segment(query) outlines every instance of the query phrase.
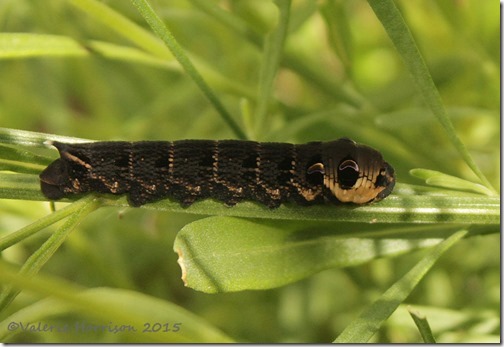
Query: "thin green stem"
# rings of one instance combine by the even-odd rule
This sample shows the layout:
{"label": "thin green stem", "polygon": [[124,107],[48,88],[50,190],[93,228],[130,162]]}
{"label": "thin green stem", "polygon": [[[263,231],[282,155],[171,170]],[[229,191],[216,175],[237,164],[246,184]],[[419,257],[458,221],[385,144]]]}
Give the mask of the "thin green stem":
{"label": "thin green stem", "polygon": [[131,0],[132,3],[137,9],[156,34],[163,41],[186,72],[193,80],[213,105],[228,125],[239,139],[246,139],[246,135],[237,124],[211,89],[196,69],[174,37],[150,5],[146,0]]}
{"label": "thin green stem", "polygon": [[[348,104],[356,108],[364,108],[369,106],[363,96],[349,86],[336,83],[330,77],[315,67],[306,63],[306,58],[301,56],[292,47],[286,47],[282,54],[282,65],[294,71],[317,89],[336,99]],[[243,20],[235,16],[220,8],[213,3],[207,0],[190,0],[194,6],[208,14],[227,27],[229,31],[241,36],[256,46],[260,47],[263,43],[262,37],[256,32]]]}
{"label": "thin green stem", "polygon": [[414,82],[419,90],[424,100],[443,127],[449,139],[454,146],[471,169],[485,186],[497,194],[495,189],[478,167],[457,134],[453,125],[446,112],[442,99],[422,56],[408,27],[393,0],[368,0],[369,4],[382,24],[388,35],[404,62],[411,74]]}
{"label": "thin green stem", "polygon": [[[81,203],[72,208],[72,212],[65,223],[54,233],[50,237],[41,247],[30,256],[20,270],[20,274],[31,276],[35,275],[52,256],[61,245],[73,229],[90,213],[99,207],[100,204],[95,197],[91,196],[82,199]],[[1,311],[10,304],[19,293],[19,290],[14,289],[5,286],[0,296],[0,311]]]}
{"label": "thin green stem", "polygon": [[262,64],[260,74],[259,87],[255,117],[255,134],[262,132],[267,117],[268,109],[273,90],[275,78],[279,67],[284,44],[287,34],[290,12],[291,0],[278,0],[277,4],[279,8],[279,21],[276,28],[272,32],[267,35],[264,48]]}
{"label": "thin green stem", "polygon": [[89,204],[89,199],[92,199],[91,195],[90,197],[79,200],[55,212],[51,213],[44,217],[39,219],[35,222],[16,231],[8,234],[0,238],[0,252],[19,242],[20,242],[35,234],[45,228],[79,211]]}
{"label": "thin green stem", "polygon": [[437,343],[436,342],[429,324],[426,318],[426,317],[415,311],[409,308],[408,307],[408,311],[419,331],[422,337],[424,343],[433,344]]}
{"label": "thin green stem", "polygon": [[438,245],[419,262],[404,276],[390,287],[384,294],[361,314],[356,320],[346,327],[334,342],[337,343],[366,343],[378,330],[385,321],[410,294],[420,281],[435,264],[443,254],[468,233],[465,229],[457,232]]}

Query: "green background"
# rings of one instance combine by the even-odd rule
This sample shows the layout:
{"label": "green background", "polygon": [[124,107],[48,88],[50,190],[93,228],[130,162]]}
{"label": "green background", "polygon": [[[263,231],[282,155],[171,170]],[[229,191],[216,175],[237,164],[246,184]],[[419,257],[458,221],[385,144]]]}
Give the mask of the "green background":
{"label": "green background", "polygon": [[[41,275],[25,282],[6,266],[0,273],[13,275],[11,283],[25,290],[0,313],[0,335],[8,342],[169,342],[173,341],[306,342],[330,342],[354,323],[357,317],[433,249],[414,250],[433,245],[460,229],[469,230],[469,237],[457,243],[437,263],[389,319],[380,316],[381,327],[368,342],[422,342],[421,334],[405,308],[408,304],[426,316],[437,342],[498,342],[500,338],[500,246],[498,217],[484,219],[496,210],[485,210],[485,204],[496,203],[496,193],[476,176],[451,141],[451,135],[432,112],[433,102],[418,90],[418,78],[410,76],[408,61],[414,65],[414,57],[399,54],[384,27],[397,33],[402,31],[375,14],[378,1],[329,1],[293,0],[289,7],[287,1],[154,1],[149,2],[186,54],[245,137],[255,140],[299,143],[347,137],[379,149],[396,170],[399,184],[395,195],[368,210],[353,210],[343,223],[345,212],[322,209],[326,222],[309,221],[310,212],[283,206],[278,214],[250,203],[233,210],[214,202],[203,202],[195,213],[257,217],[252,220],[194,215],[167,201],[149,209],[119,207],[124,201],[107,201],[108,206],[87,215],[42,266]],[[138,11],[140,1],[43,0],[0,0],[0,123],[2,127],[44,133],[49,139],[59,135],[95,140],[133,140],[224,139],[241,137],[194,82],[195,75],[181,68]],[[474,0],[456,1],[395,1],[418,46],[457,134],[490,184],[499,190],[500,148],[500,101],[499,8],[495,2]],[[11,321],[44,321],[59,327],[68,322],[129,324],[182,322],[183,333],[134,334],[37,332],[9,332],[5,327]],[[0,237],[33,223],[50,213],[48,202],[33,201],[41,198],[35,187],[23,201],[23,188],[11,191],[0,185],[0,207]],[[207,294],[184,286],[174,244],[215,266],[230,293]],[[407,223],[398,223],[401,214],[381,215],[377,209],[402,205],[413,189],[429,197],[442,196],[438,206],[448,217],[432,225],[414,213]],[[64,230],[61,221],[2,251],[3,264],[22,266],[53,233]],[[36,182],[36,172],[57,155],[53,150],[6,141],[13,148],[42,154],[46,159],[26,159],[17,152],[14,162],[34,164],[24,171],[17,164],[11,169],[7,150],[2,150],[2,169],[31,174],[29,182]],[[417,187],[430,173],[409,174],[415,168],[433,169],[480,185],[447,179],[441,186],[474,192]],[[481,203],[480,216],[474,211],[465,220],[450,211],[455,200],[467,202],[473,210]],[[285,245],[306,238],[314,245],[293,253]],[[414,207],[431,208],[434,201],[412,198]],[[196,272],[191,287],[196,287],[208,279]],[[369,241],[382,243],[383,249],[365,248]],[[247,249],[276,249],[259,255]],[[400,241],[413,239],[419,243],[403,245]],[[369,224],[376,215],[380,224]],[[57,211],[67,205],[57,202]]]}

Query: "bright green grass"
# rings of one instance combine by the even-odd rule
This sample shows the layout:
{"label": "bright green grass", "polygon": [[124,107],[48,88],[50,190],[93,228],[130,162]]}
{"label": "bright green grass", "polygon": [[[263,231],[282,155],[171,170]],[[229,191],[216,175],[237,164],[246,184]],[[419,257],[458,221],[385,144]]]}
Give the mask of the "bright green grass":
{"label": "bright green grass", "polygon": [[[294,1],[181,1],[12,0],[0,2],[0,76],[0,116],[3,121],[0,130],[0,280],[5,287],[0,295],[0,342],[331,342],[500,342],[499,64],[499,19],[497,5],[479,1]],[[313,140],[329,140],[346,136],[379,149],[397,171],[398,183],[393,195],[378,204],[353,208],[283,206],[274,211],[249,202],[230,208],[209,199],[184,209],[170,199],[136,209],[128,208],[124,198],[93,197],[58,204],[52,213],[39,190],[38,174],[57,154],[41,144],[46,140],[121,140],[206,138],[213,139],[235,138],[300,143]],[[39,322],[54,329],[29,333]]]}

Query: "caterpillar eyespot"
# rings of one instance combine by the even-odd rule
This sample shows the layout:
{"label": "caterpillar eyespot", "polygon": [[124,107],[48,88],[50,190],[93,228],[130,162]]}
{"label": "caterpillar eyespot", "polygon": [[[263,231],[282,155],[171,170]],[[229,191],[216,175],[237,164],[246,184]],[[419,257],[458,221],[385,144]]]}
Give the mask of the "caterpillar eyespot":
{"label": "caterpillar eyespot", "polygon": [[359,172],[359,167],[357,163],[353,160],[349,159],[348,160],[344,160],[339,166],[339,170],[342,171],[348,168],[349,168],[355,171],[355,172]]}
{"label": "caterpillar eyespot", "polygon": [[338,174],[340,186],[343,189],[352,189],[356,182],[359,177],[359,171],[360,173],[359,165],[355,161],[350,159],[345,159],[338,167]]}
{"label": "caterpillar eyespot", "polygon": [[305,144],[265,143],[249,141],[228,140],[218,141],[202,140],[123,142],[98,142],[74,144],[53,142],[60,154],[60,158],[51,163],[40,175],[42,193],[49,199],[56,200],[76,194],[82,194],[90,192],[116,194],[127,194],[130,206],[138,206],[170,197],[187,207],[197,200],[212,198],[231,206],[243,200],[257,201],[274,209],[284,203],[292,202],[303,205],[349,202],[359,204],[382,200],[391,193],[395,184],[395,170],[386,162],[378,151],[345,138],[329,142],[310,142]]}
{"label": "caterpillar eyespot", "polygon": [[307,173],[310,174],[317,173],[324,174],[324,167],[322,163],[315,163],[308,168]]}

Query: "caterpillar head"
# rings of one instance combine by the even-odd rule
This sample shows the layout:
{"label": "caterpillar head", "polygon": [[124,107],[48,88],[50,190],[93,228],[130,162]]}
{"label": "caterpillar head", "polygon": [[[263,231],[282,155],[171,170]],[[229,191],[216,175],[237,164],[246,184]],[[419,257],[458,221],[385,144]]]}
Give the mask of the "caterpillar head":
{"label": "caterpillar head", "polygon": [[364,145],[358,144],[348,138],[343,138],[336,141],[324,143],[322,153],[322,163],[317,163],[308,168],[313,172],[318,172],[323,174],[323,183],[326,193],[331,199],[334,198],[341,202],[352,202],[358,204],[368,203],[381,200],[389,195],[393,190],[395,183],[395,176],[394,169],[385,161],[380,153],[372,148]]}

